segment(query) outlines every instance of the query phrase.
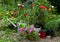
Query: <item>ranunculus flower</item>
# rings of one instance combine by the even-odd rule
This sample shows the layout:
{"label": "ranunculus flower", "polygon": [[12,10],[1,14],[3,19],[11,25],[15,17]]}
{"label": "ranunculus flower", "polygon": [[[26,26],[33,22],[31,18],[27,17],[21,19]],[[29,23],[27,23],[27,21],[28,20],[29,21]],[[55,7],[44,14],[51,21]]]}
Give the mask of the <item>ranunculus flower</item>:
{"label": "ranunculus flower", "polygon": [[26,17],[26,13],[24,13],[24,17]]}
{"label": "ranunculus flower", "polygon": [[40,6],[38,7],[45,10],[46,8],[46,6],[42,6],[44,5]]}

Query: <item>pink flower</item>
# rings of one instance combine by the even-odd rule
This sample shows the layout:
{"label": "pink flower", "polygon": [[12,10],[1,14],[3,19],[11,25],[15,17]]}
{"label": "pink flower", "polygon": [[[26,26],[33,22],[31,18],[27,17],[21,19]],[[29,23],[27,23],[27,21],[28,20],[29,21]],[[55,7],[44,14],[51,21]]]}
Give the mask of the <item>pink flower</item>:
{"label": "pink flower", "polygon": [[23,31],[24,31],[24,28],[21,28],[18,30]]}
{"label": "pink flower", "polygon": [[31,33],[34,27],[34,25],[31,25],[30,28],[29,32]]}
{"label": "pink flower", "polygon": [[32,29],[31,30],[30,28],[29,33],[32,33]]}
{"label": "pink flower", "polygon": [[31,24],[30,29],[33,29],[34,27],[34,25],[32,25]]}
{"label": "pink flower", "polygon": [[23,36],[24,34],[24,32],[25,28],[21,28],[19,29],[21,32]]}
{"label": "pink flower", "polygon": [[27,28],[24,29],[27,30]]}
{"label": "pink flower", "polygon": [[46,6],[42,6],[44,5],[40,6],[38,7],[45,10],[46,8]]}
{"label": "pink flower", "polygon": [[23,31],[27,30],[27,28],[21,28],[18,30]]}

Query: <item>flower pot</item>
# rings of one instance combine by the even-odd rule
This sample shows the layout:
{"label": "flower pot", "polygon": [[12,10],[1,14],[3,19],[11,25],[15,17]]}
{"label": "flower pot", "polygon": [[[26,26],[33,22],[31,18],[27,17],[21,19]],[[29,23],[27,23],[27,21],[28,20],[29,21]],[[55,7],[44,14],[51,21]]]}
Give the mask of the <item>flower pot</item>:
{"label": "flower pot", "polygon": [[43,32],[38,33],[40,34],[40,36],[39,34],[40,38],[46,38],[46,34],[47,33]]}
{"label": "flower pot", "polygon": [[40,28],[34,28],[34,29],[38,34],[41,29],[41,26]]}
{"label": "flower pot", "polygon": [[[8,28],[12,30],[16,29],[18,28],[14,27],[11,23],[10,25],[9,23]],[[13,24],[18,25],[16,23]]]}
{"label": "flower pot", "polygon": [[41,29],[44,29],[44,25],[38,22],[37,21],[34,25],[35,28],[40,28],[41,26]]}
{"label": "flower pot", "polygon": [[39,21],[36,21],[34,25],[35,28],[40,28],[41,26],[39,25],[41,25]]}
{"label": "flower pot", "polygon": [[49,36],[53,37],[54,35],[54,34],[53,30],[47,30],[46,32],[46,36],[49,37]]}

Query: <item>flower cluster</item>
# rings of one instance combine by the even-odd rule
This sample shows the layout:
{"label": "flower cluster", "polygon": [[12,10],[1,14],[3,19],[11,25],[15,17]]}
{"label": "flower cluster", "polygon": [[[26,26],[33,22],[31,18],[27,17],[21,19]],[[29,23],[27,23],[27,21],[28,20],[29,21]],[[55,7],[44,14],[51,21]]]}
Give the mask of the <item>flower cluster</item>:
{"label": "flower cluster", "polygon": [[27,31],[30,33],[32,33],[33,29],[34,29],[34,25],[31,25],[29,30],[29,32],[27,28],[21,28],[19,29],[21,32],[23,36],[24,34],[24,32]]}

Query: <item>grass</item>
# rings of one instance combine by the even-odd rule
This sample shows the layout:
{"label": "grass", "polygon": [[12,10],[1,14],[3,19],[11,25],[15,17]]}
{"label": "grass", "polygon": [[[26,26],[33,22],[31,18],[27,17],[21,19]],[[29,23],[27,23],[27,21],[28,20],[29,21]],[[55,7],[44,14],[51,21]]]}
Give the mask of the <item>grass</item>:
{"label": "grass", "polygon": [[18,42],[19,40],[19,36],[16,32],[15,30],[12,30],[5,27],[5,30],[4,30],[0,28],[1,29],[0,32],[0,42]]}

